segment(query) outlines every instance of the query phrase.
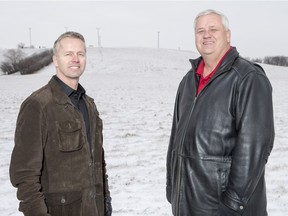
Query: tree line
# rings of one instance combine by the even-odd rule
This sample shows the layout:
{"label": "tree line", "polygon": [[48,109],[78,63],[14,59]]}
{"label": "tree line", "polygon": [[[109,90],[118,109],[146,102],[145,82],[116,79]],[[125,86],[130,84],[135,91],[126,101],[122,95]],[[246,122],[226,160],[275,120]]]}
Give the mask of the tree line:
{"label": "tree line", "polygon": [[12,74],[18,72],[23,75],[26,74],[31,74],[36,72],[44,67],[49,65],[52,61],[53,52],[52,49],[45,49],[28,56],[27,57],[21,49],[9,49],[4,54],[5,61],[1,63],[0,68],[4,74],[8,74],[6,75]]}
{"label": "tree line", "polygon": [[[7,50],[4,54],[5,61],[1,63],[0,68],[4,74],[8,75],[13,73],[20,72],[20,74],[31,74],[36,72],[46,66],[52,63],[53,49],[45,49],[39,52],[37,52],[29,56],[25,56],[24,52],[19,48],[17,49],[11,49]],[[266,64],[279,66],[283,66],[288,67],[288,57],[282,56],[269,56],[262,58],[254,58],[256,59],[245,58],[253,62]]]}
{"label": "tree line", "polygon": [[268,56],[261,59],[262,58],[251,59],[251,61],[258,63],[260,63],[272,65],[283,66],[288,67],[288,57],[284,56]]}

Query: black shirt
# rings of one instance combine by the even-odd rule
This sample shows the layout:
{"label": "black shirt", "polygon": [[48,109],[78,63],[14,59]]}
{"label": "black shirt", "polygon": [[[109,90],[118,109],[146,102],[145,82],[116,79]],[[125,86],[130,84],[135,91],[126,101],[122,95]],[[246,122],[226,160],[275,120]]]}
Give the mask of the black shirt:
{"label": "black shirt", "polygon": [[69,97],[72,103],[81,113],[83,117],[85,124],[86,133],[89,144],[90,142],[90,132],[89,117],[87,108],[84,100],[83,97],[84,96],[86,92],[84,88],[79,84],[78,85],[77,90],[72,89],[72,88],[67,85],[55,75],[53,77],[57,82],[66,95]]}

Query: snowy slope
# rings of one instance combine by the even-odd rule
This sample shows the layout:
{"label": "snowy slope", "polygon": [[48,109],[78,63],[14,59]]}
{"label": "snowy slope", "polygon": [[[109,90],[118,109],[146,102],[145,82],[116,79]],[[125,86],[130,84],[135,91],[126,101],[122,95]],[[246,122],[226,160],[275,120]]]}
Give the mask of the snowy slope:
{"label": "snowy slope", "polygon": [[[165,197],[165,172],[166,155],[171,125],[175,95],[179,82],[190,68],[189,58],[198,57],[197,53],[176,50],[135,48],[104,48],[100,50],[96,48],[88,48],[88,60],[86,70],[80,81],[85,88],[88,94],[94,98],[103,120],[104,128],[104,147],[106,151],[106,157],[113,208],[113,215],[118,216],[167,216],[171,215],[171,209]],[[21,102],[36,89],[45,84],[55,72],[54,67],[51,65],[33,75],[22,75],[17,74],[6,76],[0,76],[1,103],[0,109],[0,211],[3,216],[14,215],[12,216],[22,215],[17,211],[18,202],[15,196],[16,191],[10,184],[8,172],[10,157],[13,146],[13,139],[15,123]],[[288,96],[287,92],[288,68],[265,65],[262,65],[270,79],[274,89],[274,101],[276,136],[274,149],[268,162],[266,174],[267,178],[268,208],[270,216],[281,216],[288,215],[288,189],[287,182],[288,171],[287,146],[288,136],[286,132],[288,121],[286,113],[288,109]]]}

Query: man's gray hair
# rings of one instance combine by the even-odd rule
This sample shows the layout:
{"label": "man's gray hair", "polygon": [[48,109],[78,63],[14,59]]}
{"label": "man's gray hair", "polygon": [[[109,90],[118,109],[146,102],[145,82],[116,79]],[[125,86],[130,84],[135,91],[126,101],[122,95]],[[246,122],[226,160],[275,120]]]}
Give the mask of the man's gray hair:
{"label": "man's gray hair", "polygon": [[[53,51],[54,56],[57,52],[58,46],[59,46],[59,42],[63,39],[68,37],[69,38],[74,38],[79,39],[84,42],[85,45],[85,40],[82,34],[81,34],[77,32],[70,31],[66,32],[60,35],[56,41],[54,42]],[[86,50],[86,47],[85,48]]]}
{"label": "man's gray hair", "polygon": [[199,13],[196,17],[194,21],[194,30],[196,30],[196,25],[199,17],[211,14],[215,14],[220,16],[222,21],[222,23],[226,31],[229,31],[229,23],[228,19],[225,15],[218,11],[210,9],[203,11]]}

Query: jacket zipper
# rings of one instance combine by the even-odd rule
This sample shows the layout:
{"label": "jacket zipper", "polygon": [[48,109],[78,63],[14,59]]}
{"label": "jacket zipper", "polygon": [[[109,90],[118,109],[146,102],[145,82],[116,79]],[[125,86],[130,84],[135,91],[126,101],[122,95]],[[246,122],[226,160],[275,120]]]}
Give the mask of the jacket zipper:
{"label": "jacket zipper", "polygon": [[[176,216],[179,216],[179,208],[180,196],[181,178],[181,171],[183,158],[181,155],[178,167],[177,181],[176,186],[176,193],[177,191],[176,198]],[[184,129],[184,133],[182,134],[179,151],[181,154],[183,147],[184,143],[185,135],[187,131],[190,120],[194,109],[197,98],[196,96],[193,102],[193,106],[191,108],[187,122]]]}
{"label": "jacket zipper", "polygon": [[[223,72],[222,72],[218,74],[213,74],[217,76],[215,76],[211,78],[198,95],[197,94],[195,98],[193,101],[193,105],[191,108],[189,115],[189,117],[185,126],[185,129],[183,134],[182,134],[179,152],[181,153],[183,148],[184,142],[184,138],[187,131],[188,127],[197,99],[208,86],[214,80],[219,76],[225,72],[224,70]],[[180,161],[179,161],[177,177],[176,190],[177,194],[176,195],[176,216],[180,216],[179,213],[180,192],[181,180],[181,170],[183,161],[183,157],[180,157]],[[198,86],[197,87],[198,89]]]}

